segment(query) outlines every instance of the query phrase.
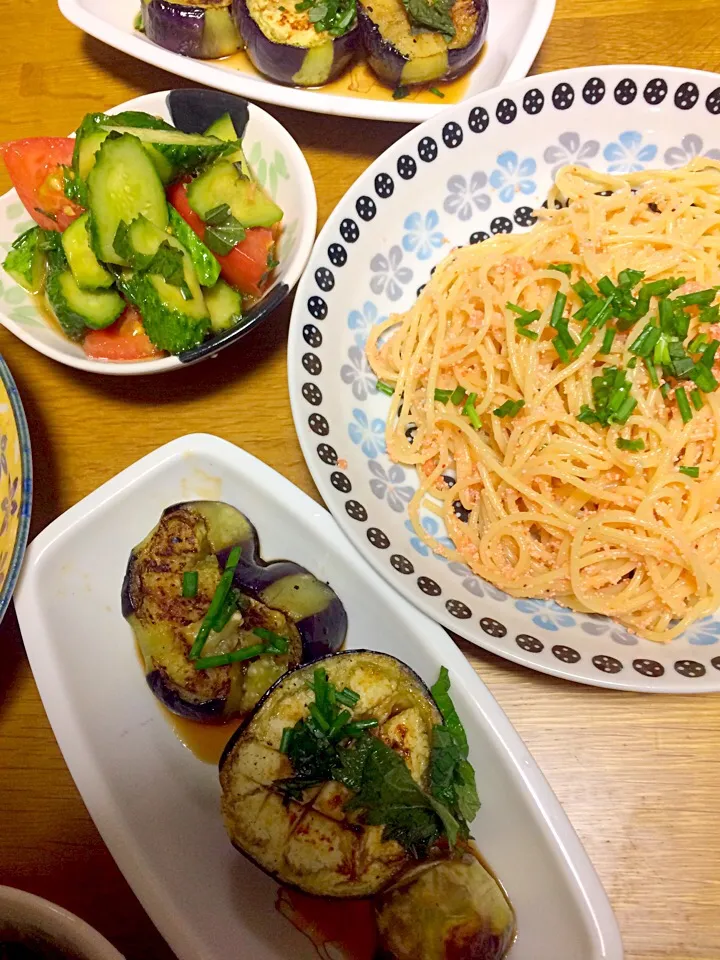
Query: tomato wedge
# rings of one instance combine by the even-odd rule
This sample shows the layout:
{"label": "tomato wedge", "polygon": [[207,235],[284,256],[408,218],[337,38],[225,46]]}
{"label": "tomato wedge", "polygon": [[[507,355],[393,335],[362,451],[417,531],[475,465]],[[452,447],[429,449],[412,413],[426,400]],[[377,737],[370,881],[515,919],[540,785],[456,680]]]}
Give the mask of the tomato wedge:
{"label": "tomato wedge", "polygon": [[94,359],[113,361],[136,361],[157,358],[165,355],[151,343],[144,330],[140,313],[134,306],[128,306],[118,320],[110,326],[101,330],[90,330],[85,336],[83,347],[87,356]]}
{"label": "tomato wedge", "polygon": [[39,137],[13,141],[0,145],[0,155],[4,160],[13,185],[30,216],[42,227],[49,230],[63,230],[83,212],[82,208],[66,198],[63,189],[64,179],[61,167],[72,163],[74,141],[69,138]]}
{"label": "tomato wedge", "polygon": [[[221,265],[221,273],[224,279],[243,294],[258,298],[262,293],[261,281],[268,272],[268,261],[275,242],[273,230],[263,227],[248,228],[244,240],[239,243],[226,255],[214,254]],[[190,206],[187,197],[187,186],[185,182],[173,184],[167,191],[168,200],[180,215],[203,240],[205,232],[205,224]]]}

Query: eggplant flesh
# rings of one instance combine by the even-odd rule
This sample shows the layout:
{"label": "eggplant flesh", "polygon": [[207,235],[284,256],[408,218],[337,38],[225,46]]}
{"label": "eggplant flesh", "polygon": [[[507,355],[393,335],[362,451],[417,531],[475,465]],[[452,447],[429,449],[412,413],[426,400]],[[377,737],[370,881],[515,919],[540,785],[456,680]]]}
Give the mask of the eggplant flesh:
{"label": "eggplant flesh", "polygon": [[[131,625],[145,665],[146,679],[155,696],[172,712],[197,721],[218,722],[250,712],[264,693],[287,671],[312,658],[341,648],[347,627],[345,610],[333,590],[299,565],[284,560],[265,564],[260,558],[256,529],[240,511],[227,504],[210,500],[177,504],[164,511],[157,526],[131,553],[122,590],[122,612]],[[198,671],[188,654],[216,590],[231,547],[241,546],[241,559],[232,582],[241,593],[241,605],[220,632],[211,632],[202,650],[202,657],[225,653],[261,642],[253,631],[261,627],[289,640],[286,654],[268,655]],[[190,571],[198,572],[198,589],[193,597],[182,597],[183,574]]]}
{"label": "eggplant flesh", "polygon": [[461,857],[429,862],[409,871],[375,900],[375,913],[378,930],[386,955],[394,960],[501,960],[506,954],[515,936],[515,918],[513,909],[497,881],[471,852]]}
{"label": "eggplant flesh", "polygon": [[333,80],[349,65],[359,47],[359,33],[356,19],[347,32],[338,37],[316,30],[307,10],[297,11],[294,1],[284,5],[274,0],[233,0],[233,12],[249,58],[256,68],[271,79],[283,84],[303,86],[320,86]]}
{"label": "eggplant flesh", "polygon": [[185,56],[206,59],[214,59],[229,56],[241,48],[242,42],[232,14],[231,6],[232,0],[202,0],[195,2],[184,0],[142,0],[142,27],[148,39],[171,51]]}
{"label": "eggplant flesh", "polygon": [[457,78],[471,68],[482,47],[487,33],[488,19],[488,0],[455,0],[451,12],[456,37],[449,41],[439,33],[430,31],[414,32],[402,0],[359,0],[358,12],[362,41],[371,69],[388,84],[404,86]]}
{"label": "eggplant flesh", "polygon": [[350,687],[361,699],[351,711],[353,720],[375,718],[380,722],[374,733],[403,757],[417,783],[426,786],[433,726],[441,720],[428,689],[409,667],[389,655],[354,650],[332,656],[290,672],[271,688],[229,742],[220,761],[223,819],[233,845],[266,872],[280,882],[317,896],[344,898],[369,897],[381,890],[408,865],[408,855],[396,841],[382,841],[383,827],[365,825],[359,813],[346,813],[343,808],[351,793],[341,783],[329,782],[305,791],[302,802],[285,801],[274,782],[293,775],[289,759],[278,749],[284,729],[306,716],[314,695],[307,685],[318,665],[325,667],[330,681],[339,689]]}

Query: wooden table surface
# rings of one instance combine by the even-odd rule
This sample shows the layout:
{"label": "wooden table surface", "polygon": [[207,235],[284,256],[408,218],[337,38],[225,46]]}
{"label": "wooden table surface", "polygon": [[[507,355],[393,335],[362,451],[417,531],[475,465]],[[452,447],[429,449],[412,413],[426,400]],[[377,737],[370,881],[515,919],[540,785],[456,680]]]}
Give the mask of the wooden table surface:
{"label": "wooden table surface", "polygon": [[[598,871],[616,911],[629,960],[717,960],[720,956],[720,696],[664,697],[617,693],[568,683],[531,672],[464,644],[463,649],[528,745],[567,812]],[[211,430],[247,449],[318,499],[294,433],[287,393],[285,354],[289,303],[261,331],[211,362],[158,378],[102,378],[53,363],[0,328],[0,348],[17,381],[30,425],[34,453],[35,497],[31,535],[136,459],[180,434]],[[60,903],[92,923],[131,960],[172,956],[122,877],[87,814],[50,730],[25,655],[12,608],[0,628],[0,883],[16,885]],[[101,110],[135,96],[185,83],[88,38],[63,19],[52,0],[1,0],[0,141],[34,135],[65,135],[88,110]],[[558,0],[555,17],[532,72],[599,63],[657,62],[720,71],[718,0]],[[323,117],[270,107],[305,151],[315,180],[321,225],[354,179],[407,128],[396,125]],[[9,186],[5,171],[0,172],[0,193]],[[270,391],[277,400],[270,408],[262,399]]]}

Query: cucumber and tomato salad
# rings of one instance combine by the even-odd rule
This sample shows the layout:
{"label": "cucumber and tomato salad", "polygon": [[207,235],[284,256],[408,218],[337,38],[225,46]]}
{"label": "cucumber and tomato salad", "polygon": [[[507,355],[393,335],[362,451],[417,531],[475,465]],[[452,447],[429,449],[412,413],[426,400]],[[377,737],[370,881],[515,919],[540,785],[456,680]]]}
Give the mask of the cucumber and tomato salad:
{"label": "cucumber and tomato salad", "polygon": [[43,295],[66,336],[82,345],[89,357],[114,361],[134,361],[191,350],[212,334],[241,323],[244,307],[261,297],[276,262],[275,253],[283,212],[264,192],[251,173],[230,115],[224,114],[203,134],[186,134],[158,118],[135,110],[113,115],[89,114],[78,128],[75,138],[32,138],[1,145],[0,151],[19,196],[36,225],[15,240],[3,265],[7,273],[29,292]]}

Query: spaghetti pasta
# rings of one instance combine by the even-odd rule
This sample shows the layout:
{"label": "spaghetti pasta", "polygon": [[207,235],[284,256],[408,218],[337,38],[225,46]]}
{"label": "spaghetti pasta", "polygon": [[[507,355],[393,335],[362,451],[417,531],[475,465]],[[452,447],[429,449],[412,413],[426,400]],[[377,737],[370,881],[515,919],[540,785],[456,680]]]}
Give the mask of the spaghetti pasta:
{"label": "spaghetti pasta", "polygon": [[[386,426],[387,452],[395,462],[416,466],[421,481],[408,509],[415,531],[436,553],[467,564],[476,574],[515,597],[551,598],[580,611],[607,615],[647,639],[666,642],[720,605],[720,404],[715,362],[720,326],[714,288],[720,285],[720,163],[700,157],[682,169],[645,171],[620,177],[572,166],[560,170],[536,225],[525,233],[496,236],[479,245],[456,248],[442,261],[412,307],[372,329],[366,352],[375,374],[394,389]],[[454,546],[452,550],[427,534],[420,521],[423,508],[441,515]]]}

